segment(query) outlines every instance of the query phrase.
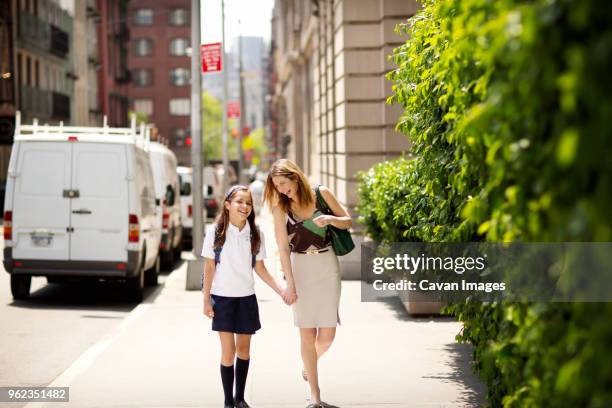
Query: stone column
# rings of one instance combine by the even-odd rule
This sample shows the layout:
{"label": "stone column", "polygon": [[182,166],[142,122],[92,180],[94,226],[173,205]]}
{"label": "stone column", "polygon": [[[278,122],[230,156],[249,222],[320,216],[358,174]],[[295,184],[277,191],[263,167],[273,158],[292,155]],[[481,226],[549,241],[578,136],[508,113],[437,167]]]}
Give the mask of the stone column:
{"label": "stone column", "polygon": [[[406,137],[395,132],[394,127],[402,111],[400,107],[385,104],[391,93],[391,84],[384,76],[394,66],[388,58],[394,48],[406,40],[394,33],[395,25],[405,21],[417,11],[416,2],[405,0],[335,0],[333,4],[333,82],[334,95],[333,104],[335,125],[329,132],[334,142],[329,144],[329,155],[333,160],[334,171],[330,172],[330,186],[335,186],[335,193],[341,203],[345,205],[354,217],[354,238],[358,247],[362,241],[361,228],[356,222],[357,216],[355,208],[358,202],[356,172],[365,170],[386,159],[396,157],[410,147]],[[341,258],[345,277],[359,278],[360,248]]]}

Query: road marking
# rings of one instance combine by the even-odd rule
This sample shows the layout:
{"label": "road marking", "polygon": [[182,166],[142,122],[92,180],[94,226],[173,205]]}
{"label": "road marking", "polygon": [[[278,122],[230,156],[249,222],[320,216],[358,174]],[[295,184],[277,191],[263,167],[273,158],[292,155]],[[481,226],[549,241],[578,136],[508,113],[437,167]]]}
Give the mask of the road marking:
{"label": "road marking", "polygon": [[[91,366],[96,360],[122,333],[130,322],[143,315],[151,306],[151,304],[139,304],[136,308],[129,313],[121,323],[117,326],[108,334],[88,349],[61,374],[52,382],[47,387],[69,387],[74,380]],[[43,407],[49,403],[36,402],[25,405],[25,408]]]}
{"label": "road marking", "polygon": [[[109,348],[112,344],[122,333],[130,323],[143,315],[153,305],[150,303],[141,303],[128,314],[120,324],[115,327],[112,331],[88,349],[79,357],[61,374],[47,386],[50,387],[69,387],[75,379],[93,365],[96,360],[105,350]],[[181,277],[178,269],[172,272],[165,281],[163,290],[169,284]],[[32,402],[27,404],[24,408],[41,408],[54,403],[44,402]]]}

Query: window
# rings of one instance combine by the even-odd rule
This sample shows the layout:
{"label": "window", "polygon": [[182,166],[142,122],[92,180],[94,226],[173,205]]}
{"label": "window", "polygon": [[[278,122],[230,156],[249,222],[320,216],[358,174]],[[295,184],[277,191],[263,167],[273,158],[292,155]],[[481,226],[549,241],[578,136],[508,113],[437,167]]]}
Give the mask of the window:
{"label": "window", "polygon": [[151,55],[153,46],[153,43],[151,39],[146,39],[142,38],[140,39],[135,39],[133,43],[133,53],[137,56],[147,56]]}
{"label": "window", "polygon": [[178,38],[170,41],[170,55],[179,56],[185,56],[187,55],[186,51],[189,46],[189,41],[186,39],[182,38]]}
{"label": "window", "polygon": [[153,101],[150,99],[135,99],[134,102],[134,110],[135,112],[147,115],[152,115],[153,111]]}
{"label": "window", "polygon": [[26,83],[29,87],[30,86],[32,85],[31,66],[31,61],[30,57],[26,57]]}
{"label": "window", "polygon": [[19,85],[23,85],[24,81],[23,68],[22,58],[22,54],[18,52],[17,55],[17,78],[19,82]]}
{"label": "window", "polygon": [[132,77],[134,85],[139,86],[148,86],[152,85],[152,69],[137,69],[132,72]]}
{"label": "window", "polygon": [[45,76],[44,75],[45,80],[45,84],[44,89],[49,90],[53,89],[52,88],[51,82],[52,82],[49,65],[48,64],[44,64],[44,68]]}
{"label": "window", "polygon": [[144,26],[149,26],[153,24],[153,13],[152,9],[139,9],[134,12],[134,23],[135,25]]}
{"label": "window", "polygon": [[169,23],[170,25],[179,26],[183,26],[188,25],[188,22],[189,14],[186,9],[174,9],[169,11]]}
{"label": "window", "polygon": [[190,76],[190,70],[183,68],[175,68],[170,70],[170,81],[171,85],[180,86],[184,86],[189,84]]}
{"label": "window", "polygon": [[184,116],[188,116],[190,113],[190,98],[174,98],[169,100],[169,109],[171,115]]}
{"label": "window", "polygon": [[35,87],[40,88],[40,65],[38,60],[36,60],[34,65],[35,71],[35,76],[34,74],[35,82]]}

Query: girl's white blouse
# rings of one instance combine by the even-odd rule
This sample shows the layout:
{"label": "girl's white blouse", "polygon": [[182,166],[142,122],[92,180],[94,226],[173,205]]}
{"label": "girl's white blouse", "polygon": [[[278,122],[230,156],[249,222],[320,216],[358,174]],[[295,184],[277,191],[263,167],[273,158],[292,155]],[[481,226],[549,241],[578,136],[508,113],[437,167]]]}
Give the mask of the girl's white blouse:
{"label": "girl's white blouse", "polygon": [[[215,295],[230,297],[241,297],[253,295],[255,293],[251,251],[250,232],[250,226],[247,222],[241,231],[229,222],[225,243],[220,255],[220,261],[216,266],[211,293]],[[201,255],[206,258],[215,260],[214,245],[215,224],[207,232],[205,236]],[[262,260],[266,258],[264,237],[260,230],[261,243],[259,252],[256,256],[256,260]]]}

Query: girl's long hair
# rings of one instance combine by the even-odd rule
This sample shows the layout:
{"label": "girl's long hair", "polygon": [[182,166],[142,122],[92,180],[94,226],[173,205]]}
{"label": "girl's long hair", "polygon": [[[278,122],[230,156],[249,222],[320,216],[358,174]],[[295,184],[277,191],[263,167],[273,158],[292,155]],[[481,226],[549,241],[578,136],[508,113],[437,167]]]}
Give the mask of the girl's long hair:
{"label": "girl's long hair", "polygon": [[230,187],[223,204],[222,205],[222,210],[218,215],[215,221],[216,226],[215,230],[214,249],[220,248],[224,245],[228,228],[230,222],[229,215],[229,210],[225,207],[225,202],[231,202],[232,199],[238,191],[247,191],[251,198],[251,212],[247,219],[250,229],[251,254],[256,255],[259,251],[261,241],[259,231],[255,222],[255,211],[253,205],[253,200],[251,192],[248,187],[241,185]]}
{"label": "girl's long hair", "polygon": [[293,181],[297,182],[297,201],[300,207],[306,207],[312,204],[314,201],[311,191],[311,187],[306,177],[299,167],[293,162],[287,159],[280,159],[271,166],[267,178],[264,191],[263,200],[272,208],[278,205],[286,213],[290,212],[291,199],[283,194],[279,193],[275,188],[272,178],[278,176],[283,176]]}

